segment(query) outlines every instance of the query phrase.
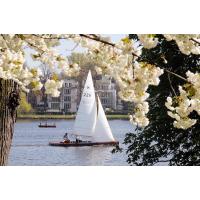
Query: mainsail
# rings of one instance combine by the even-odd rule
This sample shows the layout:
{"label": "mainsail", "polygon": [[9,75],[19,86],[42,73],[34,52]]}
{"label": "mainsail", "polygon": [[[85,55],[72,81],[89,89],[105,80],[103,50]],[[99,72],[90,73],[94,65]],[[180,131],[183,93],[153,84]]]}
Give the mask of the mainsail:
{"label": "mainsail", "polygon": [[83,136],[92,136],[94,132],[96,122],[97,110],[96,100],[95,96],[95,92],[92,79],[91,72],[89,71],[85,84],[79,107],[75,121],[73,132],[73,134]]}
{"label": "mainsail", "polygon": [[106,142],[115,141],[114,136],[113,138],[112,132],[111,130],[108,122],[104,111],[100,100],[98,96],[97,94],[98,109],[97,118],[97,119],[94,133],[92,139],[93,142]]}

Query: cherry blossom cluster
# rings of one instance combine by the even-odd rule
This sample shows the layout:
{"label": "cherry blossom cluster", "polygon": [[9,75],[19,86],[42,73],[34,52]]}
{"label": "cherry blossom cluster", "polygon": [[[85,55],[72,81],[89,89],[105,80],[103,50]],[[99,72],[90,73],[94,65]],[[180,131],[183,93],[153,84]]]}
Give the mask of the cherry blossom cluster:
{"label": "cherry blossom cluster", "polygon": [[39,68],[35,69],[28,70],[28,68],[24,68],[24,57],[21,51],[17,52],[19,53],[9,50],[10,49],[6,49],[5,51],[1,53],[0,62],[0,78],[5,79],[11,79],[15,81],[21,86],[24,91],[28,91],[27,86],[30,85],[34,86],[33,90],[40,90],[42,86],[42,85],[40,82],[39,76],[41,75],[41,72]]}
{"label": "cherry blossom cluster", "polygon": [[175,40],[179,48],[182,53],[188,55],[192,53],[193,54],[200,54],[200,47],[198,43],[199,39],[200,39],[200,35],[198,34],[165,34],[164,37],[165,37],[167,41]]}
{"label": "cherry blossom cluster", "polygon": [[54,97],[58,97],[60,94],[59,89],[62,88],[63,83],[62,79],[61,81],[52,80],[48,79],[45,84],[46,94],[49,94],[53,96]]}
{"label": "cherry blossom cluster", "polygon": [[182,86],[179,86],[179,90],[180,94],[181,95],[173,97],[168,97],[165,106],[169,109],[168,114],[168,115],[176,120],[173,123],[174,127],[182,129],[187,129],[191,127],[197,123],[197,119],[191,119],[189,116],[191,113],[196,111],[199,116],[200,114],[200,73],[193,73],[189,71],[186,73],[187,77],[188,83]]}
{"label": "cherry blossom cluster", "polygon": [[137,35],[144,48],[150,49],[156,47],[158,43],[158,38],[154,37],[154,35],[152,34],[139,34]]}
{"label": "cherry blossom cluster", "polygon": [[[188,55],[192,53],[193,54],[200,54],[200,48],[199,44],[200,42],[200,34],[164,34],[164,36],[168,42],[169,41],[174,40],[182,53]],[[150,49],[156,47],[159,42],[158,39],[155,34],[139,34],[137,35],[144,48]]]}
{"label": "cherry blossom cluster", "polygon": [[[0,35],[0,78],[7,79],[11,79],[17,82],[21,87],[24,91],[28,91],[28,87],[34,90],[39,90],[43,87],[40,81],[41,71],[37,68],[32,68],[25,66],[25,50],[27,47],[32,49],[35,51],[32,55],[32,59],[39,61],[48,65],[52,70],[56,72],[59,70],[64,74],[71,76],[77,75],[79,71],[79,66],[75,63],[69,63],[67,58],[61,55],[56,49],[56,48],[60,43],[58,39],[64,37],[68,39],[74,35],[52,35],[46,34],[42,35],[26,34],[21,34],[11,35],[5,34],[7,35]],[[46,84],[46,93],[55,96],[59,96],[59,89],[62,82],[58,80],[48,80]]]}
{"label": "cherry blossom cluster", "polygon": [[[137,125],[141,127],[145,127],[149,124],[149,120],[146,116],[149,110],[149,105],[147,101],[146,101],[150,94],[147,91],[150,85],[156,86],[158,85],[160,81],[159,77],[163,74],[163,70],[158,67],[145,63],[140,62],[140,63],[135,62],[134,65],[134,78],[132,83],[129,87],[128,90],[125,89],[120,92],[122,94],[122,93],[126,93],[128,91],[130,94],[129,98],[131,97],[132,100],[135,104],[134,114],[130,116],[130,119],[132,123]],[[122,97],[123,98],[124,94]]]}

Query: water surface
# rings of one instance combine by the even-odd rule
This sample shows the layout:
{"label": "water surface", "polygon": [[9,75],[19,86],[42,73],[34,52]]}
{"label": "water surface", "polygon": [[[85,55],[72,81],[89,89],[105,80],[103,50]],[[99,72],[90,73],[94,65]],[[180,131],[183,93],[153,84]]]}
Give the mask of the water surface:
{"label": "water surface", "polygon": [[[51,141],[61,141],[63,136],[66,131],[70,131],[73,126],[74,120],[48,120],[48,123],[56,122],[57,128],[38,128],[39,122],[45,123],[45,121],[31,120],[19,120],[15,126],[15,131],[13,141],[9,158],[9,165],[17,165],[40,166],[73,165],[71,166],[108,165],[127,165],[126,161],[127,157],[125,153],[120,153],[112,154],[111,151],[113,147],[100,146],[82,147],[55,147],[47,145]],[[128,121],[124,120],[110,120],[109,123],[113,133],[115,139],[122,143],[126,133],[134,130],[132,125]]]}

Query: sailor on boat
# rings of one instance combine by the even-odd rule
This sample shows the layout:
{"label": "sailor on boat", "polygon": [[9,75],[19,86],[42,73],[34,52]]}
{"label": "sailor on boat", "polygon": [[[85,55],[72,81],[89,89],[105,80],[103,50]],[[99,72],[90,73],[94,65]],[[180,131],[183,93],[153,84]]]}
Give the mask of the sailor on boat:
{"label": "sailor on boat", "polygon": [[76,138],[76,143],[78,143],[82,142],[82,139],[81,141],[77,135]]}
{"label": "sailor on boat", "polygon": [[63,136],[64,141],[63,139],[63,143],[70,143],[70,141],[68,137],[68,133],[64,133],[66,134]]}

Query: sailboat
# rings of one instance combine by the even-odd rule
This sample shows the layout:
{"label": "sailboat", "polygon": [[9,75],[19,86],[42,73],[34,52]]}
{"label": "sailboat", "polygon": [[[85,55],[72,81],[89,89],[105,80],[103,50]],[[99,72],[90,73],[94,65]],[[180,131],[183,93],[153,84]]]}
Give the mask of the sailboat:
{"label": "sailboat", "polygon": [[73,129],[72,134],[82,139],[83,138],[87,138],[87,141],[79,141],[81,142],[70,141],[66,143],[64,142],[50,142],[49,145],[54,146],[64,146],[68,147],[73,146],[81,146],[112,145],[116,145],[120,143],[114,139],[111,129],[108,122],[104,111],[99,97],[95,92],[95,91],[92,78],[91,71],[89,71],[85,84],[80,103],[75,120],[74,126]]}

